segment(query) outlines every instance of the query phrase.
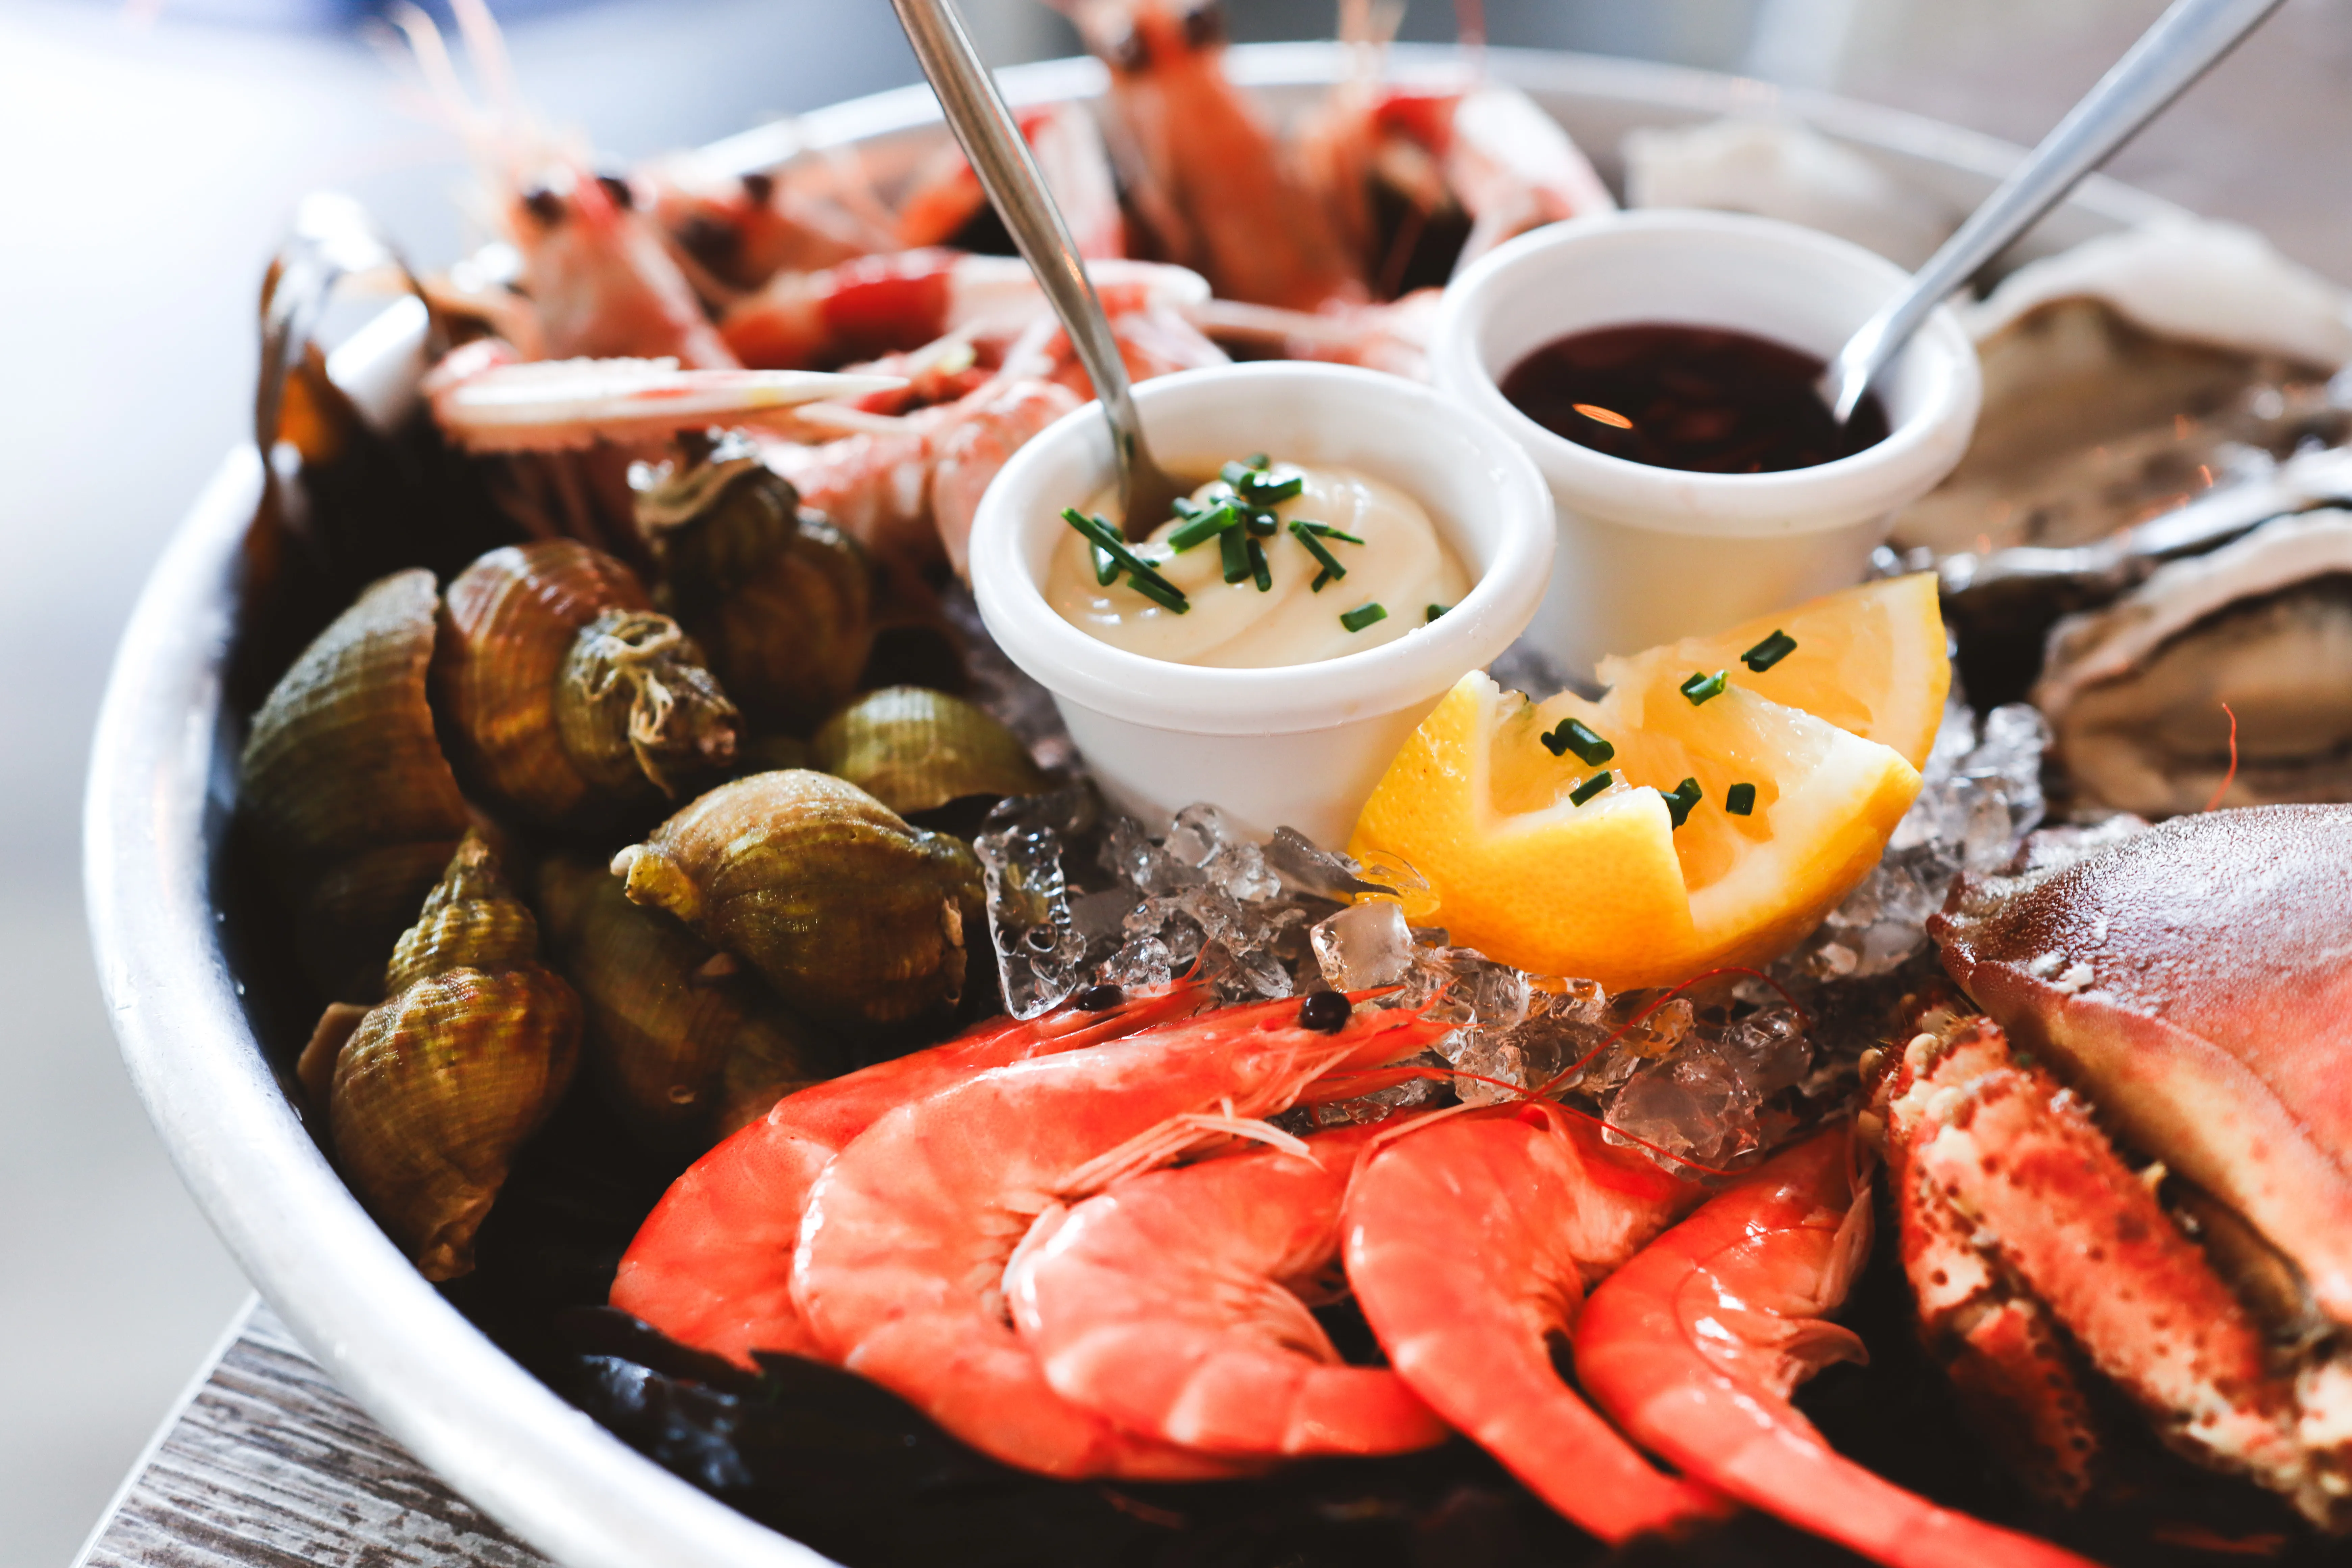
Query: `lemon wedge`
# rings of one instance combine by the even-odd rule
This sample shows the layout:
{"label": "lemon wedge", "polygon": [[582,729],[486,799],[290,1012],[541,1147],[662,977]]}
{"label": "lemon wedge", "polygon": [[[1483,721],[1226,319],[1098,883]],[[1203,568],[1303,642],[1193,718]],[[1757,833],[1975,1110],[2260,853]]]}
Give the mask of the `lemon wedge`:
{"label": "lemon wedge", "polygon": [[[1402,859],[1428,880],[1434,909],[1415,918],[1448,928],[1453,941],[1534,973],[1592,977],[1613,989],[1673,984],[1715,967],[1762,963],[1794,944],[1868,872],[1920,786],[1916,761],[1925,759],[1949,678],[1932,579],[1899,579],[1849,591],[1714,638],[1695,638],[1601,665],[1613,689],[1597,703],[1567,692],[1535,704],[1473,671],[1444,699],[1399,753],[1363,809],[1349,844],[1355,856]],[[1738,656],[1777,629],[1797,646],[1765,672],[1748,671]],[[1685,681],[1727,670],[1722,689],[1686,694]]]}

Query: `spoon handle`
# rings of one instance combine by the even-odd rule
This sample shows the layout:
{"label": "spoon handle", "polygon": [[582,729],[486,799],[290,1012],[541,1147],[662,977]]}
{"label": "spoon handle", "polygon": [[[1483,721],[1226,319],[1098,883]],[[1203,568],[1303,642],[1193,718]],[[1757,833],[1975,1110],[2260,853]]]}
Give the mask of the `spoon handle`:
{"label": "spoon handle", "polygon": [[1031,152],[950,0],[892,0],[903,29],[980,181],[1061,321],[1102,405],[1117,444],[1122,489],[1143,439],[1124,361],[1066,222],[1049,195]]}
{"label": "spoon handle", "polygon": [[1887,303],[1847,342],[1823,377],[1823,389],[1841,425],[1848,420],[1871,383],[1933,310],[2054,205],[2279,6],[2284,0],[2177,0],[1912,278],[1910,285]]}

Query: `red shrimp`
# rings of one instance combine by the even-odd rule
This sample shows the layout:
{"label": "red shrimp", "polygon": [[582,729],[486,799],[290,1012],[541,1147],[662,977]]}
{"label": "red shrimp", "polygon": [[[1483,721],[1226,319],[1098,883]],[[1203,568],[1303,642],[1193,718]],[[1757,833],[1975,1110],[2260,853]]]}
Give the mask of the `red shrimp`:
{"label": "red shrimp", "polygon": [[1200,268],[1223,297],[1310,310],[1329,300],[1362,299],[1366,290],[1325,207],[1297,172],[1265,113],[1225,74],[1223,23],[1214,0],[1054,0],[1071,14],[1088,47],[1109,65],[1112,148],[1138,210],[1168,258]]}
{"label": "red shrimp", "polygon": [[622,1259],[608,1298],[612,1305],[643,1319],[673,1339],[751,1366],[753,1348],[804,1355],[815,1352],[791,1297],[790,1268],[807,1193],[828,1161],[883,1112],[982,1071],[1038,1056],[1087,1047],[1182,1016],[1201,1005],[1202,989],[1191,981],[1180,981],[1096,1008],[1070,1004],[1026,1022],[1005,1019],[982,1025],[956,1039],[801,1089],[710,1150],[677,1178],[645,1221]]}
{"label": "red shrimp", "polygon": [[1189,312],[1195,322],[1213,338],[1273,346],[1282,357],[1359,365],[1418,381],[1429,380],[1428,354],[1443,292],[1435,288],[1423,288],[1385,303],[1336,305],[1311,313],[1212,299]]}
{"label": "red shrimp", "polygon": [[1307,1026],[1307,1006],[1287,1000],[1224,1009],[1089,1049],[992,1069],[887,1113],[827,1165],[807,1201],[793,1271],[794,1297],[817,1342],[830,1358],[911,1401],[954,1436],[1006,1462],[1055,1476],[1183,1477],[1231,1472],[1232,1462],[1127,1432],[1056,1394],[1005,1316],[1003,1274],[1027,1230],[1052,1206],[1170,1161],[1201,1142],[1293,1105],[1324,1072],[1380,1065],[1429,1047],[1447,1027],[1411,1012],[1359,1005],[1336,1031]]}
{"label": "red shrimp", "polygon": [[[1125,221],[1100,128],[1084,105],[1064,102],[1024,108],[1016,120],[1048,188],[1068,225],[1079,254],[1090,259],[1124,257],[1127,252]],[[987,195],[960,147],[949,141],[917,175],[911,191],[900,205],[897,231],[898,243],[910,247],[947,245],[988,209]]]}
{"label": "red shrimp", "polygon": [[1346,1366],[1307,1307],[1333,1295],[1327,1279],[1339,1261],[1340,1208],[1355,1163],[1378,1126],[1358,1126],[1311,1136],[1299,1153],[1276,1148],[1134,1176],[1069,1209],[1048,1206],[1004,1274],[1014,1324],[1056,1393],[1128,1429],[1192,1447],[1236,1456],[1396,1453],[1442,1442],[1449,1428],[1388,1368]]}
{"label": "red shrimp", "polygon": [[899,248],[896,230],[877,225],[852,204],[835,199],[831,189],[836,171],[824,161],[807,157],[778,169],[739,172],[712,167],[708,158],[684,153],[642,167],[634,183],[650,193],[652,216],[699,292],[713,304],[728,303],[782,271],[825,268],[866,254]]}
{"label": "red shrimp", "polygon": [[1869,1183],[1856,1178],[1851,1127],[1840,1126],[1782,1152],[1646,1247],[1595,1290],[1574,1331],[1576,1372],[1589,1393],[1635,1440],[1697,1480],[1895,1568],[2089,1568],[2085,1560],[2058,1547],[1933,1505],[1836,1453],[1788,1400],[1790,1389],[1827,1363],[1864,1358],[1856,1336],[1825,1320],[1842,1300],[1870,1245]]}
{"label": "red shrimp", "polygon": [[1544,1101],[1465,1115],[1407,1131],[1364,1162],[1346,1199],[1346,1266],[1360,1305],[1398,1374],[1450,1423],[1480,1444],[1555,1510],[1610,1542],[1725,1510],[1712,1489],[1661,1474],[1571,1390],[1556,1369],[1551,1346],[1566,1338],[1586,1289],[1705,1196],[1696,1184],[1663,1172],[1638,1152],[1609,1147],[1595,1127]]}

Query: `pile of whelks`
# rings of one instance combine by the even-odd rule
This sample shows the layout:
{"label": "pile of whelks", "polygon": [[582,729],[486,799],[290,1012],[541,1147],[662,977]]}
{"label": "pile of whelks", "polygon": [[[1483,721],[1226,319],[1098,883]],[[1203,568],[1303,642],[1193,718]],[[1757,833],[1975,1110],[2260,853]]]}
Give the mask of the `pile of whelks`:
{"label": "pile of whelks", "polygon": [[[930,561],[959,562],[973,504],[1005,456],[1084,393],[1068,353],[1017,265],[944,248],[982,217],[977,184],[950,154],[887,202],[847,155],[714,182],[688,163],[614,177],[535,131],[508,100],[462,111],[499,198],[503,258],[427,281],[430,440],[488,495],[490,530],[446,567],[375,574],[276,679],[244,748],[237,808],[325,1009],[297,1072],[352,1189],[430,1279],[460,1276],[514,1155],[569,1092],[578,1064],[635,1136],[697,1159],[644,1224],[611,1298],[673,1338],[749,1364],[754,1350],[823,1358],[885,1384],[978,1449],[1053,1476],[1175,1479],[1244,1475],[1297,1455],[1401,1453],[1466,1435],[1568,1518],[1612,1542],[1757,1507],[1892,1564],[2080,1562],[2069,1552],[1931,1505],[1832,1450],[1790,1401],[1801,1381],[1863,1347],[1832,1320],[1867,1251],[1882,1167],[1926,1336],[1972,1411],[2053,1500],[2093,1493],[2118,1389],[2173,1448],[2276,1490],[2324,1529],[2352,1523],[2352,807],[2269,805],[2043,835],[2006,875],[1966,879],[1934,933],[1955,987],[1925,990],[1864,1068],[1859,1100],[1738,1173],[1658,1161],[1541,1093],[1292,1136],[1266,1119],[1391,1084],[1446,1027],[1374,992],[1208,1009],[1195,980],[1131,992],[1099,984],[1037,1018],[964,1024],[993,1005],[980,864],[940,808],[1045,788],[1047,775],[997,719],[946,691],[883,679],[877,638],[924,615]],[[1609,200],[1558,128],[1506,88],[1416,93],[1350,81],[1290,144],[1222,72],[1213,10],[1100,0],[1078,17],[1113,68],[1108,124],[1064,105],[1024,122],[1091,254],[1135,374],[1222,360],[1220,340],[1412,372],[1426,294],[1384,302],[1441,219],[1480,246]],[[366,421],[311,355],[284,354],[268,430],[299,459],[273,474],[272,524],[327,552]],[[1387,1363],[1346,1365],[1308,1309],[1348,1292]],[[475,0],[456,6],[488,81],[504,89],[494,26]],[[460,107],[439,39],[412,16],[418,59]]]}

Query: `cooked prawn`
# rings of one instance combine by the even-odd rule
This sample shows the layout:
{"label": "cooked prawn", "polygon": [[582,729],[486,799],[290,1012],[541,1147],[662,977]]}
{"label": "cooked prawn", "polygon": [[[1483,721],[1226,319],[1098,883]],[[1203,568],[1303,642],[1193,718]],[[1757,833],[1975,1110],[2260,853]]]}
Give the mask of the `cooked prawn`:
{"label": "cooked prawn", "polygon": [[1097,1007],[1070,1004],[1026,1022],[1005,1019],[981,1026],[956,1039],[801,1089],[710,1150],[677,1179],[642,1225],[620,1262],[609,1298],[612,1306],[638,1316],[675,1340],[751,1366],[751,1350],[815,1353],[791,1295],[790,1268],[807,1193],[829,1159],[885,1111],[987,1069],[1038,1056],[1091,1047],[1183,1016],[1200,1005],[1202,994],[1197,984],[1183,979]]}
{"label": "cooked prawn", "polygon": [[1636,1440],[1693,1478],[1895,1568],[1977,1568],[1993,1562],[2020,1568],[2088,1568],[2084,1559],[2049,1543],[1940,1508],[1837,1454],[1788,1400],[1790,1389],[1827,1363],[1864,1358],[1858,1338],[1825,1319],[1842,1300],[1870,1245],[1870,1184],[1855,1177],[1852,1129],[1843,1125],[1783,1151],[1638,1254],[1595,1290],[1575,1329],[1574,1364],[1588,1393]]}
{"label": "cooked prawn", "polygon": [[1134,1176],[1066,1210],[1049,1205],[1006,1271],[1004,1287],[1015,1326],[1057,1394],[1131,1430],[1209,1452],[1242,1456],[1400,1453],[1441,1442],[1449,1428],[1388,1368],[1346,1366],[1307,1307],[1339,1260],[1340,1206],[1358,1156],[1380,1128],[1374,1123],[1316,1134],[1299,1153],[1274,1148]]}
{"label": "cooked prawn", "polygon": [[1485,1447],[1551,1507],[1611,1542],[1723,1510],[1726,1505],[1712,1489],[1661,1474],[1561,1381],[1550,1348],[1567,1335],[1587,1287],[1705,1196],[1695,1184],[1663,1172],[1636,1152],[1609,1147],[1593,1126],[1545,1101],[1461,1116],[1408,1131],[1364,1162],[1347,1197],[1346,1268],[1359,1302],[1398,1374],[1440,1415]]}
{"label": "cooked prawn", "polygon": [[654,219],[699,293],[716,307],[757,288],[779,271],[825,268],[866,254],[900,247],[895,230],[872,223],[856,205],[835,199],[833,165],[816,158],[802,158],[775,170],[736,171],[714,167],[708,156],[688,152],[640,167],[632,182],[648,191]]}
{"label": "cooked prawn", "polygon": [[[1023,108],[1016,121],[1048,189],[1067,223],[1079,255],[1091,259],[1123,257],[1127,251],[1125,222],[1102,132],[1090,112],[1081,103],[1061,102]],[[909,247],[949,244],[989,207],[986,195],[961,148],[950,141],[919,173],[898,212],[898,242]]]}
{"label": "cooked prawn", "polygon": [[817,1343],[831,1359],[908,1399],[954,1436],[1007,1462],[1056,1476],[1182,1477],[1230,1472],[1230,1462],[1129,1432],[1057,1394],[1006,1318],[1001,1286],[1005,1268],[1034,1223],[1055,1205],[1175,1158],[1192,1146],[1292,1105],[1328,1070],[1377,1066],[1427,1047],[1447,1026],[1411,1012],[1360,1005],[1335,1033],[1304,1026],[1297,1000],[1227,1008],[1093,1048],[992,1069],[887,1113],[835,1156],[808,1197],[793,1272],[794,1296]]}

